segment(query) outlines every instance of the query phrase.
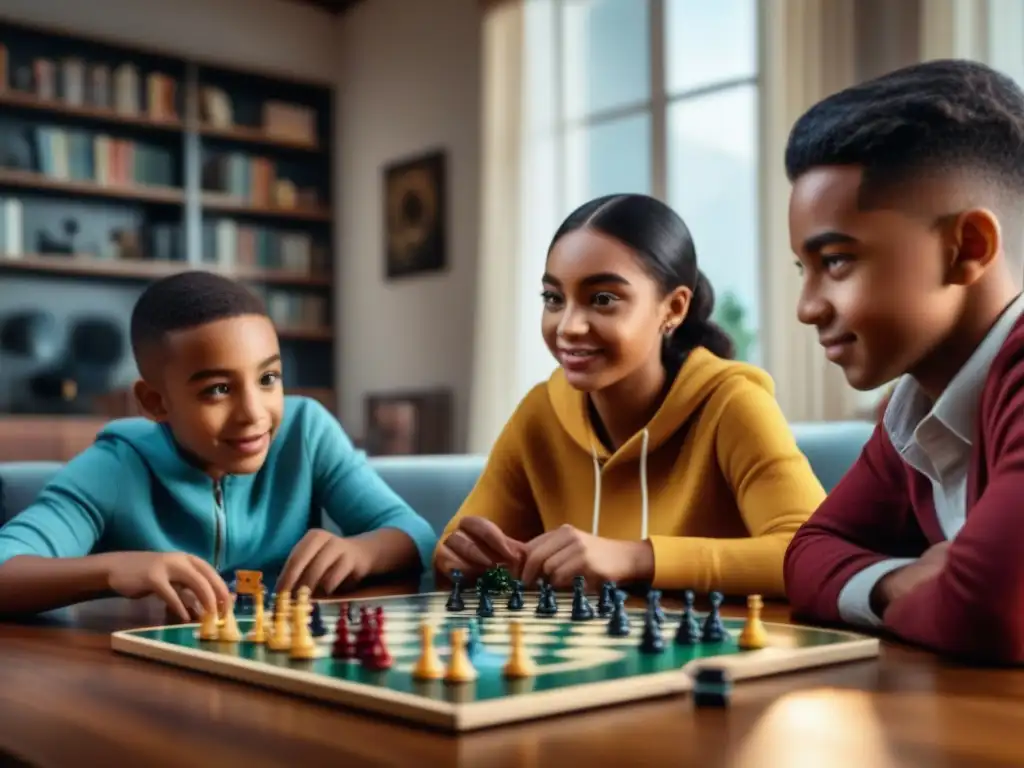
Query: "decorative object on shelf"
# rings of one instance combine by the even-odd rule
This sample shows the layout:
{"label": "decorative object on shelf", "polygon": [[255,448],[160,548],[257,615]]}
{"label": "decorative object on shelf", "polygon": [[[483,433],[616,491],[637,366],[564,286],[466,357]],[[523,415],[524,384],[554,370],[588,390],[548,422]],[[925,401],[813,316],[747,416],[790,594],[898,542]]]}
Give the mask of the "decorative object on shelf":
{"label": "decorative object on shelf", "polygon": [[7,316],[0,321],[0,353],[15,355],[36,362],[47,362],[55,358],[59,350],[60,333],[54,315],[46,311],[28,310]]}
{"label": "decorative object on shelf", "polygon": [[386,277],[390,279],[444,269],[446,265],[447,223],[447,207],[446,154],[442,151],[434,151],[415,158],[398,161],[387,166],[384,171]]}
{"label": "decorative object on shelf", "polygon": [[447,389],[428,389],[430,390],[381,393],[367,395],[365,403],[365,428],[364,449],[371,455],[408,455],[447,454],[452,452],[452,392]]}
{"label": "decorative object on shelf", "polygon": [[54,255],[69,256],[78,252],[75,243],[75,238],[79,231],[79,223],[74,218],[66,218],[62,223],[62,228],[65,236],[63,240],[53,236],[44,231],[38,231],[37,236],[37,247],[39,255]]}

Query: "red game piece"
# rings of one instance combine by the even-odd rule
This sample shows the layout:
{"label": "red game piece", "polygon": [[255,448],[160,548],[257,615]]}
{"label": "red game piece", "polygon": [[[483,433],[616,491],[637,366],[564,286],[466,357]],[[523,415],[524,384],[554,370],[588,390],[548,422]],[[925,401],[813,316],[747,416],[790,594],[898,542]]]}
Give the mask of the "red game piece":
{"label": "red game piece", "polygon": [[335,659],[342,660],[351,659],[356,657],[356,650],[348,626],[347,615],[343,612],[340,616],[337,625],[336,631],[337,637],[333,645],[332,656]]}
{"label": "red game piece", "polygon": [[364,667],[374,671],[386,670],[392,666],[393,660],[385,645],[382,634],[375,630],[373,633],[373,638],[372,643],[366,654],[361,659]]}
{"label": "red game piece", "polygon": [[374,630],[373,621],[367,608],[363,607],[360,611],[360,626],[356,636],[355,647],[356,656],[361,659],[365,657],[370,651],[374,637]]}

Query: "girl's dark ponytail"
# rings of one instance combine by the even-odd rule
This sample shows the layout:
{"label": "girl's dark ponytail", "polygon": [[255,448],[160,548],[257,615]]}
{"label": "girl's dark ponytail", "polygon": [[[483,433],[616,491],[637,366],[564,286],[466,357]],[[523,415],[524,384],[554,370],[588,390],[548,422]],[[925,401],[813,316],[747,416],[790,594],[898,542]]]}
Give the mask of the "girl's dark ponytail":
{"label": "girl's dark ponytail", "polygon": [[732,359],[735,354],[735,348],[731,339],[722,328],[710,319],[714,309],[715,298],[713,288],[703,273],[698,270],[696,283],[685,320],[668,338],[666,348],[667,353],[678,360],[684,358],[689,351],[698,346],[703,346],[717,356],[726,359]]}

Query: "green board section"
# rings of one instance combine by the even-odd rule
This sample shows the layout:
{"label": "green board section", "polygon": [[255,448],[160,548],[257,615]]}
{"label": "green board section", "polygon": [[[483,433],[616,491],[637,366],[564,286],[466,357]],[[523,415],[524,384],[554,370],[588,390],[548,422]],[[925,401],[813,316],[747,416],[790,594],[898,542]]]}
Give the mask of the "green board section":
{"label": "green board section", "polygon": [[[393,668],[383,671],[366,670],[356,661],[335,661],[329,654],[339,613],[345,604],[327,603],[320,606],[328,634],[316,641],[326,649],[327,657],[309,661],[291,661],[286,652],[271,652],[264,646],[243,641],[239,643],[202,642],[196,637],[198,626],[192,625],[132,631],[130,635],[218,656],[241,658],[274,667],[294,668],[360,684],[394,690],[448,702],[482,701],[515,695],[673,671],[696,659],[742,653],[735,640],[744,623],[742,619],[722,619],[731,636],[727,641],[711,644],[675,645],[674,637],[681,613],[668,611],[662,629],[665,651],[652,655],[640,651],[644,611],[630,609],[631,631],[628,637],[609,637],[606,632],[607,620],[599,617],[587,622],[570,621],[571,596],[559,595],[559,614],[553,618],[535,616],[536,595],[527,595],[523,611],[507,611],[501,599],[495,599],[495,615],[491,618],[476,618],[474,600],[466,599],[466,610],[453,614],[444,609],[445,593],[361,601],[355,604],[384,607],[387,647],[394,660]],[[425,618],[439,628],[434,640],[443,661],[448,657],[447,630],[479,622],[481,645],[470,659],[480,676],[472,686],[443,685],[440,681],[418,681],[408,671],[420,655],[419,625]],[[849,634],[822,629],[771,625],[771,645],[794,651],[850,641]],[[506,680],[501,672],[508,655],[508,621],[521,620],[529,654],[537,666],[537,675],[528,679]],[[238,624],[244,634],[251,626],[252,619],[239,614]],[[596,597],[589,600],[596,609]]]}

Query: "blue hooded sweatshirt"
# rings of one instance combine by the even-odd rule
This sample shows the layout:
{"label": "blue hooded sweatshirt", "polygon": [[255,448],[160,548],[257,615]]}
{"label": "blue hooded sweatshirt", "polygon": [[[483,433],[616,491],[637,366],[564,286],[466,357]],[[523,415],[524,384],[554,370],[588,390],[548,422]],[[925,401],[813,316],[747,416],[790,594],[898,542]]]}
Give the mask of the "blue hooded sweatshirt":
{"label": "blue hooded sweatshirt", "polygon": [[0,529],[0,564],[18,554],[65,558],[117,551],[185,552],[208,561],[228,580],[236,569],[262,570],[268,583],[275,581],[291,551],[310,528],[320,527],[323,512],[348,536],[386,528],[400,529],[412,539],[419,553],[421,568],[430,563],[437,539],[433,528],[398,496],[368,464],[362,451],[356,450],[335,417],[314,399],[286,396],[284,414],[263,466],[256,474],[227,476],[219,483],[182,457],[167,427],[141,418],[115,420],[100,431],[94,444],[67,463],[45,487],[33,503]]}

